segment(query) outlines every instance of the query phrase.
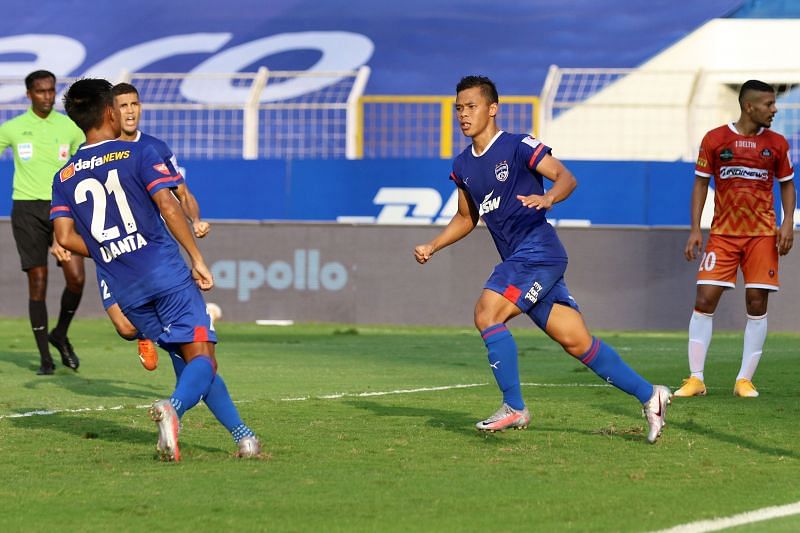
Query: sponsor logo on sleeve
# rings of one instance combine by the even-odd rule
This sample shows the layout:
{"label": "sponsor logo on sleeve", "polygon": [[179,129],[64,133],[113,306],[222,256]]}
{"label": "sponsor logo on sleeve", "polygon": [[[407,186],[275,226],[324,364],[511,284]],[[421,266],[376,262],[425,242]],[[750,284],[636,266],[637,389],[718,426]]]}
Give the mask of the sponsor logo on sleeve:
{"label": "sponsor logo on sleeve", "polygon": [[168,176],[172,174],[171,173],[168,167],[163,163],[158,163],[160,164],[153,165],[153,168],[160,173]]}
{"label": "sponsor logo on sleeve", "polygon": [[61,170],[59,174],[60,182],[63,182],[69,179],[75,175],[75,167],[74,163],[70,163],[70,164]]}

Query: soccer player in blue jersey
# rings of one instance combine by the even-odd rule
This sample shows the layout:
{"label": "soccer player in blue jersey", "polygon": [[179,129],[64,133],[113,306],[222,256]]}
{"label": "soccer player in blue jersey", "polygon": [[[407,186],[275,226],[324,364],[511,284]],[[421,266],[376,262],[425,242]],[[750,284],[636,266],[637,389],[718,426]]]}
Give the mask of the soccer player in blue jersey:
{"label": "soccer player in blue jersey", "polygon": [[[180,354],[185,365],[176,368],[177,386],[169,399],[156,401],[149,411],[159,430],[157,449],[163,460],[181,460],[178,437],[180,417],[203,398],[223,425],[238,424],[232,431],[239,447],[238,456],[257,456],[261,448],[252,430],[242,422],[217,369],[215,354],[216,337],[200,291],[213,288],[213,279],[185,221],[179,204],[171,190],[183,180],[179,174],[174,174],[150,145],[116,140],[120,133],[120,112],[114,106],[110,83],[100,79],[82,79],[70,86],[64,99],[68,115],[86,133],[86,143],[54,178],[51,213],[58,242],[71,252],[90,257],[105,270],[105,278],[121,309],[139,332]],[[187,268],[175,238],[190,258],[192,268]]]}
{"label": "soccer player in blue jersey", "polygon": [[[530,421],[530,413],[522,398],[518,368],[517,345],[505,323],[523,312],[568,352],[604,380],[640,400],[649,426],[647,440],[653,444],[661,433],[670,394],[668,387],[650,384],[630,368],[613,349],[588,331],[577,304],[568,291],[564,278],[568,255],[544,214],[552,205],[566,199],[576,187],[576,179],[542,142],[528,135],[511,134],[500,130],[495,121],[499,100],[495,84],[484,76],[467,76],[458,83],[455,110],[462,131],[473,143],[456,157],[450,177],[458,188],[458,210],[444,230],[431,241],[414,248],[415,259],[421,264],[427,263],[435,253],[469,234],[482,217],[502,259],[489,277],[475,307],[474,321],[487,347],[489,362],[503,397],[503,404],[494,414],[476,424],[478,430],[489,431],[526,428]],[[544,178],[553,183],[549,190],[544,189]]]}
{"label": "soccer player in blue jersey", "polygon": [[[121,129],[120,140],[150,144],[174,174],[179,172],[179,166],[175,155],[166,143],[157,138],[142,132],[138,129],[141,116],[141,104],[137,88],[129,83],[119,83],[112,88],[115,107],[119,109],[121,116]],[[158,363],[157,349],[151,340],[143,338],[121,311],[113,296],[104,281],[102,269],[97,268],[98,283],[104,307],[120,335],[124,338],[132,340],[138,337],[138,356],[146,370],[155,370]],[[186,183],[181,183],[173,191],[180,203],[182,211],[192,226],[196,238],[204,238],[210,230],[209,223],[201,219],[199,204]],[[173,358],[173,363],[181,361],[179,357]]]}

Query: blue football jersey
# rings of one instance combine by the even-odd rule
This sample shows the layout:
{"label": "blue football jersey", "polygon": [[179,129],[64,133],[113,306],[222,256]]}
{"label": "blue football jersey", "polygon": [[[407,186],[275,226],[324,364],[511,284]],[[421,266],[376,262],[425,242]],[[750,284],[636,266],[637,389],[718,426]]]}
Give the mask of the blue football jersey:
{"label": "blue football jersey", "polygon": [[151,145],[110,140],[90,145],[84,145],[54,177],[50,219],[68,216],[74,220],[76,229],[86,243],[92,258],[102,270],[104,279],[123,310],[140,305],[157,297],[183,288],[193,283],[192,277],[175,241],[167,229],[151,196],[163,188],[172,188],[183,182],[182,177],[164,163],[163,159]]}
{"label": "blue football jersey", "polygon": [[528,135],[507,133],[500,130],[482,155],[476,155],[471,144],[455,158],[450,178],[463,189],[474,204],[490,232],[500,256],[504,261],[522,246],[542,250],[547,260],[567,261],[566,254],[555,233],[546,221],[546,211],[523,206],[517,195],[544,194],[543,176],[536,171],[536,167],[551,149],[538,140]]}
{"label": "blue football jersey", "polygon": [[176,175],[180,173],[180,171],[176,157],[168,145],[163,141],[155,137],[142,132],[138,130],[136,139],[130,142],[137,142],[146,145],[152,146],[164,162]]}
{"label": "blue football jersey", "polygon": [[[157,138],[137,130],[137,135],[135,139],[128,142],[136,142],[142,145],[149,145],[153,147],[174,176],[180,173],[176,157],[165,142]],[[95,263],[96,267],[96,274],[102,302],[106,310],[117,302],[111,291],[107,281],[108,275],[102,263]]]}

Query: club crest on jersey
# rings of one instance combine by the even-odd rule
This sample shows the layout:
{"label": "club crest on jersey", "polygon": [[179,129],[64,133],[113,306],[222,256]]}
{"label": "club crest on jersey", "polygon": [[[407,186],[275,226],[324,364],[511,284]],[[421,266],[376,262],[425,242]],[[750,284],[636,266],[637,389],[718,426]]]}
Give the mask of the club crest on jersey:
{"label": "club crest on jersey", "polygon": [[70,163],[69,165],[62,169],[59,173],[60,182],[63,182],[69,179],[75,175],[75,168],[74,163]]}
{"label": "club crest on jersey", "polygon": [[495,168],[495,174],[497,181],[504,182],[508,178],[509,170],[508,162],[504,160],[497,164]]}
{"label": "club crest on jersey", "polygon": [[732,150],[728,148],[724,148],[720,153],[720,160],[725,161],[730,161],[733,159],[734,155]]}
{"label": "club crest on jersey", "polygon": [[761,157],[765,158],[769,158],[772,157],[772,152],[767,148],[765,148],[761,153]]}
{"label": "club crest on jersey", "polygon": [[171,173],[167,166],[163,163],[160,163],[152,166],[157,171],[165,175],[170,175]]}

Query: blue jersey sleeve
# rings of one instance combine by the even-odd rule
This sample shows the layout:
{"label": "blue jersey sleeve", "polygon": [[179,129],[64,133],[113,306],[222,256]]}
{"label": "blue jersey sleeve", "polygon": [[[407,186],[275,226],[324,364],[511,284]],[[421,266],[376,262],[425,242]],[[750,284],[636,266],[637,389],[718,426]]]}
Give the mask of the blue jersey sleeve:
{"label": "blue jersey sleeve", "polygon": [[65,198],[63,188],[61,183],[75,175],[74,165],[71,163],[55,174],[53,181],[51,203],[50,220],[61,217],[65,217],[74,218],[68,203]]}
{"label": "blue jersey sleeve", "polygon": [[161,189],[168,188],[175,188],[184,181],[181,175],[163,160],[152,146],[145,146],[142,151],[139,163],[139,170],[138,175],[143,182],[148,193],[152,196]]}
{"label": "blue jersey sleeve", "polygon": [[456,185],[458,187],[465,190],[465,184],[463,180],[462,173],[461,165],[459,163],[459,158],[456,158],[453,163],[453,167],[451,173],[449,177]]}
{"label": "blue jersey sleeve", "polygon": [[531,136],[527,136],[522,139],[517,149],[517,156],[521,162],[531,171],[535,171],[538,165],[545,156],[551,153],[551,148],[547,146],[539,140]]}

